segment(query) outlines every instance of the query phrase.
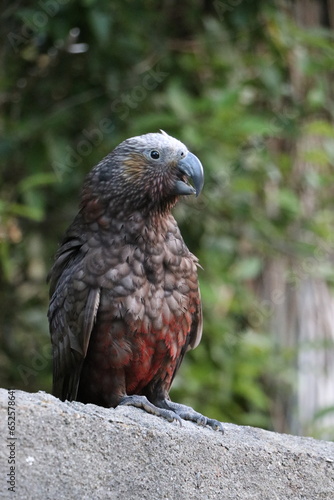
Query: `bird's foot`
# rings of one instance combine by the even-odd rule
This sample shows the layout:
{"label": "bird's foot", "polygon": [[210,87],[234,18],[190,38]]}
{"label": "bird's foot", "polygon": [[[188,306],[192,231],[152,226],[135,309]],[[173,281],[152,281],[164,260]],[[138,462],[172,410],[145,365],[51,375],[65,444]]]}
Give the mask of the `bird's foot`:
{"label": "bird's foot", "polygon": [[142,409],[156,416],[162,417],[171,422],[175,420],[179,422],[182,426],[182,419],[194,422],[202,426],[208,426],[223,433],[224,431],[222,424],[217,420],[209,418],[195,411],[191,407],[170,401],[165,399],[159,402],[159,407],[150,402],[145,396],[137,395],[132,395],[128,396],[124,396],[118,405],[125,405],[134,406]]}
{"label": "bird's foot", "polygon": [[197,412],[192,408],[188,406],[170,401],[169,400],[165,400],[166,405],[182,419],[191,421],[197,423],[198,425],[211,427],[213,430],[217,430],[224,433],[223,425],[217,420],[209,418]]}
{"label": "bird's foot", "polygon": [[161,408],[156,406],[147,399],[146,396],[134,395],[124,396],[120,401],[119,405],[123,405],[134,406],[142,409],[149,413],[150,413],[156,416],[162,417],[172,423],[175,419],[182,426],[181,418],[174,410],[170,409]]}

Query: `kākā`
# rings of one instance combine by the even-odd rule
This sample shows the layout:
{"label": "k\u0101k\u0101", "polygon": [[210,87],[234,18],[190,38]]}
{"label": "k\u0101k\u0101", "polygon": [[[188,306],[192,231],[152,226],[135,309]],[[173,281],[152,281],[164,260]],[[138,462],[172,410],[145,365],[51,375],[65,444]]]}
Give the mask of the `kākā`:
{"label": "k\u0101k\u0101", "polygon": [[[200,194],[204,179],[202,164],[181,142],[163,132],[143,135],[125,140],[100,162],[87,176],[82,193],[80,210],[65,235],[49,275],[50,285],[50,304],[48,314],[53,351],[53,394],[63,400],[73,400],[115,408],[118,404],[134,405],[170,421],[187,419],[222,431],[222,424],[216,420],[207,418],[187,406],[172,402],[169,397],[170,386],[186,352],[198,346],[202,333],[201,303],[197,277],[198,260],[186,247],[171,211],[180,195]],[[187,181],[190,177],[194,187]]]}

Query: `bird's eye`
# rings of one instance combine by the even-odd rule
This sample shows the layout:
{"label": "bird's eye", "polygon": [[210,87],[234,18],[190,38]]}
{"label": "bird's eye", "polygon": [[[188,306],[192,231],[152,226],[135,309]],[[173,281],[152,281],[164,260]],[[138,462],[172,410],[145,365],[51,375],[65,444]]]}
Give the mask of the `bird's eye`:
{"label": "bird's eye", "polygon": [[158,151],[154,150],[152,151],[151,151],[150,155],[152,159],[157,160],[155,159],[159,159],[160,155]]}
{"label": "bird's eye", "polygon": [[181,150],[180,156],[183,157],[184,157],[185,153],[182,151]]}

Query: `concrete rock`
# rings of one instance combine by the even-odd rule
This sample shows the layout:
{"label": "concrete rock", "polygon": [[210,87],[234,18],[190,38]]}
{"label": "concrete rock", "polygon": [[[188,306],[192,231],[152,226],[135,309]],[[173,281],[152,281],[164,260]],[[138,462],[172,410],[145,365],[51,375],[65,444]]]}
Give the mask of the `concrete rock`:
{"label": "concrete rock", "polygon": [[250,499],[261,500],[334,499],[334,443],[274,433],[255,428],[224,424],[225,435],[187,422],[180,427],[178,423],[171,423],[131,407],[108,409],[76,402],[62,402],[50,395],[42,392],[31,394],[15,390],[15,493],[8,490],[7,475],[10,471],[8,459],[13,436],[9,436],[7,421],[8,390],[0,389],[1,471],[0,497],[27,499],[41,500],[56,499],[167,500],[217,499],[222,500]]}

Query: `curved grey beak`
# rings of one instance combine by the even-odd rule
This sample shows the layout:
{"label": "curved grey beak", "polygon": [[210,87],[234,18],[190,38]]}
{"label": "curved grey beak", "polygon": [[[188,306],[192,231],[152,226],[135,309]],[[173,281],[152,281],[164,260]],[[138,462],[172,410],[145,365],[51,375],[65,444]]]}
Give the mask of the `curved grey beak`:
{"label": "curved grey beak", "polygon": [[[188,152],[186,156],[178,162],[177,166],[180,174],[180,178],[176,181],[175,186],[175,190],[174,194],[183,195],[188,195],[196,193],[196,198],[200,193],[204,184],[204,174],[202,165],[199,159],[192,153]],[[194,187],[187,183],[187,178],[191,179],[194,185]]]}

